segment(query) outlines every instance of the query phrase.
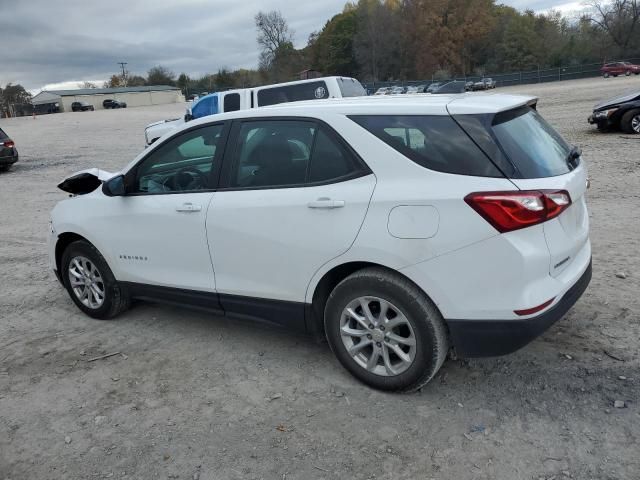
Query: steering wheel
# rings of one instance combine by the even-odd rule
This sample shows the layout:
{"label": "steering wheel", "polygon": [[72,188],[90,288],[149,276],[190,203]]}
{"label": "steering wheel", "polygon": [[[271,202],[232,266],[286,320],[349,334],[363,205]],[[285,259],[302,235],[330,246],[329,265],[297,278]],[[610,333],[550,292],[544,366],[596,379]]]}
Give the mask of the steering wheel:
{"label": "steering wheel", "polygon": [[195,167],[191,166],[187,166],[182,168],[175,173],[172,178],[172,190],[177,191],[197,190],[207,188],[208,184],[208,176]]}

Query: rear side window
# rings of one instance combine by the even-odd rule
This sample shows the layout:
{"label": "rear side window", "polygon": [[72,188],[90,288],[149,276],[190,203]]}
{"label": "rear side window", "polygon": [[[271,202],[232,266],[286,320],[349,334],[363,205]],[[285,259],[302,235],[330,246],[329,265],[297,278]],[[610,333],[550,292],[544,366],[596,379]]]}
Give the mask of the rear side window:
{"label": "rear side window", "polygon": [[503,176],[489,158],[484,154],[450,116],[406,116],[386,115],[384,116],[351,116],[350,118],[390,146],[414,162],[428,169],[446,173],[488,177],[499,177]]}
{"label": "rear side window", "polygon": [[258,106],[264,106],[290,102],[307,100],[328,98],[329,96],[327,85],[324,81],[319,81],[315,82],[311,82],[271,88],[259,90],[257,95],[258,101]]}
{"label": "rear side window", "polygon": [[8,137],[2,129],[0,129],[0,140],[3,140],[8,138]]}
{"label": "rear side window", "polygon": [[309,184],[326,183],[344,181],[364,173],[366,171],[350,151],[336,138],[315,122],[308,120],[256,120],[242,123],[239,130],[233,171],[230,183],[231,188],[247,188],[302,187]]}
{"label": "rear side window", "polygon": [[342,97],[350,97],[365,96],[367,95],[366,91],[359,81],[351,78],[338,78],[337,82],[341,92]]}
{"label": "rear side window", "polygon": [[359,168],[350,153],[341,145],[328,136],[323,129],[319,129],[316,135],[309,171],[309,182],[313,183],[318,182],[324,182],[348,176]]}
{"label": "rear side window", "polygon": [[224,96],[224,112],[236,111],[240,110],[240,95],[237,93],[229,94]]}

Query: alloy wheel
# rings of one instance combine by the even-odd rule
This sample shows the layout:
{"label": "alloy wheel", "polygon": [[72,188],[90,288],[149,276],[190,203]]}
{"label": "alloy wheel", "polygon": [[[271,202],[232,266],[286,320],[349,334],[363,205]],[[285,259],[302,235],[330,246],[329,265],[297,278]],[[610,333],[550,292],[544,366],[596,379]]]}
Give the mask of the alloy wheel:
{"label": "alloy wheel", "polygon": [[342,341],[348,353],[357,364],[371,373],[382,376],[396,376],[407,370],[412,364],[416,355],[416,339],[413,328],[405,315],[393,304],[381,298],[370,296],[356,298],[343,309],[340,322],[340,333]]}
{"label": "alloy wheel", "polygon": [[640,114],[636,114],[631,120],[631,126],[632,130],[636,133],[640,133]]}
{"label": "alloy wheel", "polygon": [[71,259],[68,269],[68,274],[70,285],[76,297],[82,304],[91,309],[98,309],[103,305],[105,298],[105,285],[101,274],[92,261],[82,256],[76,256]]}

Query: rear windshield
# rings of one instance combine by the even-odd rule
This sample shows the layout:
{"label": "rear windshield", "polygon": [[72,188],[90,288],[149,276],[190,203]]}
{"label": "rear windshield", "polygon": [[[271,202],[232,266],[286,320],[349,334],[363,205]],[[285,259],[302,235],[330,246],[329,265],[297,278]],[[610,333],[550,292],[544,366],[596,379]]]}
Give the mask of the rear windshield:
{"label": "rear windshield", "polygon": [[258,101],[258,106],[264,106],[290,102],[308,100],[329,98],[327,84],[323,81],[316,81],[271,88],[267,88],[259,90],[257,95]]}
{"label": "rear windshield", "polygon": [[341,93],[342,97],[348,97],[367,96],[366,92],[363,86],[357,80],[350,78],[338,78],[337,80]]}
{"label": "rear windshield", "polygon": [[414,162],[426,168],[441,172],[474,176],[491,177],[500,177],[504,175],[449,115],[434,116],[400,116],[394,115],[372,116],[357,115],[348,117],[384,142]]}
{"label": "rear windshield", "polygon": [[524,107],[494,115],[457,115],[453,117],[476,143],[493,161],[508,178],[520,179],[543,178],[566,174],[574,167],[570,167],[567,161],[571,148],[558,133],[542,117],[537,111],[529,107]]}
{"label": "rear windshield", "polygon": [[492,123],[492,130],[506,156],[514,165],[519,172],[522,178],[538,178],[555,176],[568,173],[570,169],[567,158],[572,148],[564,140],[542,117],[538,112],[527,107],[496,115]]}

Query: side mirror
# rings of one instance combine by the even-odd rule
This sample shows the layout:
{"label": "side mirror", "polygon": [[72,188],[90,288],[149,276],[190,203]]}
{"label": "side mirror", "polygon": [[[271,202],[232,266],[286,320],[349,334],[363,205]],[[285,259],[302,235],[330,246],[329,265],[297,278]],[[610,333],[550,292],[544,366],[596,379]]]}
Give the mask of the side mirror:
{"label": "side mirror", "polygon": [[126,192],[124,180],[124,175],[118,175],[103,183],[102,188],[103,193],[107,196],[113,197],[114,196],[124,196]]}

